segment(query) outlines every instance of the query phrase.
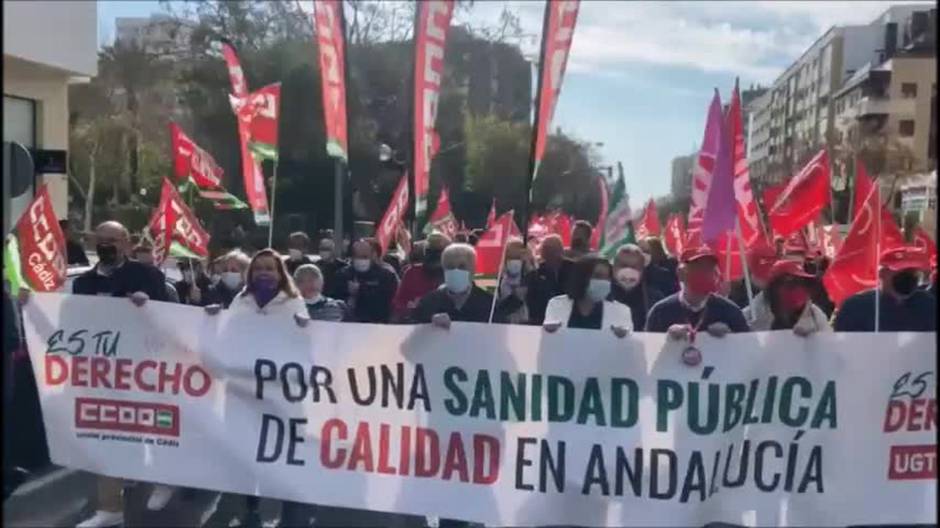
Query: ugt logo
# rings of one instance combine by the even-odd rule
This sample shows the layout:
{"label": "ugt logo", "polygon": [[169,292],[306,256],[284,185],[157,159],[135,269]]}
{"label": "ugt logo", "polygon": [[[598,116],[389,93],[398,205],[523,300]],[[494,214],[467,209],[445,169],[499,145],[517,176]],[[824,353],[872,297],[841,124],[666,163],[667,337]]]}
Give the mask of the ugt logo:
{"label": "ugt logo", "polygon": [[[908,371],[895,382],[887,407],[883,428],[885,434],[899,434],[935,431],[937,423],[937,404],[934,387],[935,385],[934,372],[928,371],[917,374]],[[936,444],[931,445],[895,445],[890,448],[889,457],[888,480],[935,479],[937,474],[937,461]]]}

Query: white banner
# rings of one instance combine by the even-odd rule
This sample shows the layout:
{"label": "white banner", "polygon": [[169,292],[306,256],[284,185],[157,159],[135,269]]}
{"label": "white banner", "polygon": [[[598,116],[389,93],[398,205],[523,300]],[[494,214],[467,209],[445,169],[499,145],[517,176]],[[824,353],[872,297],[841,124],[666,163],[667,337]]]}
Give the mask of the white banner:
{"label": "white banner", "polygon": [[311,503],[470,520],[495,525],[678,526],[721,522],[767,526],[936,523],[936,334],[821,334],[803,340],[785,332],[733,335],[720,340],[701,337],[703,364],[695,369],[680,363],[681,347],[653,334],[636,334],[620,340],[607,331],[564,330],[548,335],[536,327],[456,324],[448,331],[433,327],[316,323],[300,329],[292,319],[253,314],[209,316],[198,308],[152,302],[136,309],[125,299],[36,293],[24,309],[29,348],[36,375],[53,462],[107,475]]}

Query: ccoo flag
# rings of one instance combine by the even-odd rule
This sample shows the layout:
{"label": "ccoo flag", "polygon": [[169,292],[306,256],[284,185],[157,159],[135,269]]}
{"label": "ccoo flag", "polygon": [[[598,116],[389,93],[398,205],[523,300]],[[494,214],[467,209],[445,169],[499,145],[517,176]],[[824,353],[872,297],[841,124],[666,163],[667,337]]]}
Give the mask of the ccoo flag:
{"label": "ccoo flag", "polygon": [[4,276],[10,287],[9,291],[15,295],[21,287],[45,292],[54,291],[64,284],[67,274],[66,242],[54,212],[52,204],[46,185],[43,185],[30,205],[17,222],[11,233],[7,235],[4,250]]}
{"label": "ccoo flag", "polygon": [[326,147],[328,155],[348,162],[347,118],[345,78],[346,67],[345,58],[345,23],[342,0],[315,0],[314,5],[314,17],[319,55],[324,118],[326,130],[327,143]]}

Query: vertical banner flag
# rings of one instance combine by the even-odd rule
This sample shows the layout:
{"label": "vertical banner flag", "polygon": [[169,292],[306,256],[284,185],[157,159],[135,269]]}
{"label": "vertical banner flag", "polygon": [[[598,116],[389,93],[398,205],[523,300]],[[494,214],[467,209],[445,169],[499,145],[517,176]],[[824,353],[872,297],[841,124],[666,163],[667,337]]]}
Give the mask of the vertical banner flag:
{"label": "vertical banner flag", "polygon": [[768,214],[773,231],[780,236],[786,237],[810,223],[831,200],[831,188],[828,152],[824,148],[802,168],[798,174],[791,179],[769,207]]}
{"label": "vertical banner flag", "polygon": [[609,202],[608,191],[606,181],[602,176],[598,178],[600,198],[600,208],[598,217],[593,229],[590,243],[592,251],[597,251],[602,247],[608,212]]}
{"label": "vertical banner flag", "polygon": [[749,171],[746,153],[738,79],[736,78],[729,111],[730,129],[732,141],[732,158],[735,196],[737,201],[738,216],[742,237],[747,248],[753,247],[759,244],[766,244],[766,237],[760,221],[760,213],[757,202],[754,198],[749,178]]}
{"label": "vertical banner flag", "polygon": [[346,106],[345,69],[345,42],[343,5],[342,0],[316,0],[313,4],[321,79],[323,106],[327,143],[326,148],[328,155],[348,162],[347,117]]}
{"label": "vertical banner flag", "polygon": [[402,177],[392,196],[390,203],[379,224],[375,236],[381,247],[384,254],[395,234],[405,215],[409,199],[408,182],[408,175],[407,171]]}
{"label": "vertical banner flag", "polygon": [[169,253],[172,243],[176,242],[191,252],[203,257],[208,256],[209,235],[203,228],[193,213],[185,204],[177,191],[169,181],[164,178],[160,201],[148,224],[148,231],[153,243],[153,249],[155,260],[159,262],[163,261]]}
{"label": "vertical banner flag", "polygon": [[529,192],[536,177],[539,165],[545,150],[553,114],[561,89],[569,52],[571,45],[579,8],[579,0],[556,0],[546,2],[539,67],[539,75],[536,112],[533,130],[533,147],[531,155]]}
{"label": "vertical banner flag", "polygon": [[668,220],[664,235],[664,243],[669,253],[677,258],[681,255],[685,248],[686,235],[682,220],[682,216],[678,214],[672,214]]}
{"label": "vertical banner flag", "polygon": [[4,277],[9,283],[11,294],[15,295],[21,287],[43,292],[54,291],[64,284],[67,274],[66,244],[64,236],[54,212],[47,186],[43,185],[30,205],[17,222],[12,232],[7,235],[4,251]]}
{"label": "vertical banner flag", "polygon": [[651,197],[643,212],[636,229],[636,237],[638,240],[649,237],[654,236],[658,237],[661,233],[661,228],[658,216],[658,212],[654,201]]}
{"label": "vertical banner flag", "polygon": [[731,139],[728,123],[723,119],[719,118],[719,140],[712,178],[708,189],[706,204],[702,217],[702,238],[706,243],[713,242],[726,232],[734,230],[735,220],[737,216],[737,208],[734,188],[732,158],[733,145]]}
{"label": "vertical banner flag", "polygon": [[513,219],[514,211],[508,211],[502,215],[480,238],[476,246],[477,256],[476,274],[479,276],[496,277],[499,273],[500,264],[503,256],[504,247],[512,236],[519,236],[520,232]]}
{"label": "vertical banner flag", "polygon": [[249,95],[246,81],[234,47],[231,43],[223,40],[222,47],[223,53],[227,66],[232,86],[232,94],[239,103],[233,105],[233,111],[236,115],[237,120],[241,152],[241,160],[246,196],[254,215],[254,220],[257,225],[264,226],[270,222],[263,172],[259,161],[253,157],[249,148],[250,132],[247,124],[242,120],[237,108],[243,105],[239,102]]}
{"label": "vertical banner flag", "polygon": [[693,172],[690,207],[688,221],[688,228],[689,239],[696,245],[701,245],[701,228],[718,152],[721,141],[722,114],[720,97],[717,88],[709,107],[701,148]]}
{"label": "vertical banner flag", "polygon": [[426,213],[429,187],[431,162],[438,150],[440,141],[435,129],[440,90],[444,71],[444,54],[446,47],[446,38],[454,8],[454,0],[432,0],[417,3],[417,24],[415,30],[415,58],[413,106],[414,116],[414,176],[416,217],[420,218]]}

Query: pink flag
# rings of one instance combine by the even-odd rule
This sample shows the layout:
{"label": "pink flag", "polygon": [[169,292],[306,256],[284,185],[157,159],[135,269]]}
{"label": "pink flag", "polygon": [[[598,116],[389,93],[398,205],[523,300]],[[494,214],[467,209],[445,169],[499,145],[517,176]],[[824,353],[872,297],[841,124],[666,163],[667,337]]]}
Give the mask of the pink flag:
{"label": "pink flag", "polygon": [[721,132],[722,114],[720,96],[716,90],[709,109],[701,147],[693,174],[691,194],[691,201],[688,220],[688,235],[690,240],[701,243],[701,226],[710,188],[719,146],[721,142]]}
{"label": "pink flag", "polygon": [[711,184],[708,190],[706,204],[702,221],[702,237],[705,242],[716,241],[724,232],[734,230],[737,208],[735,196],[733,167],[732,162],[733,146],[727,121],[719,120],[720,139]]}
{"label": "pink flag", "polygon": [[749,171],[744,141],[741,105],[737,78],[729,110],[730,132],[733,139],[733,151],[732,158],[733,162],[734,188],[742,237],[747,248],[766,243],[766,237],[760,222],[758,204],[754,198],[749,180]]}

